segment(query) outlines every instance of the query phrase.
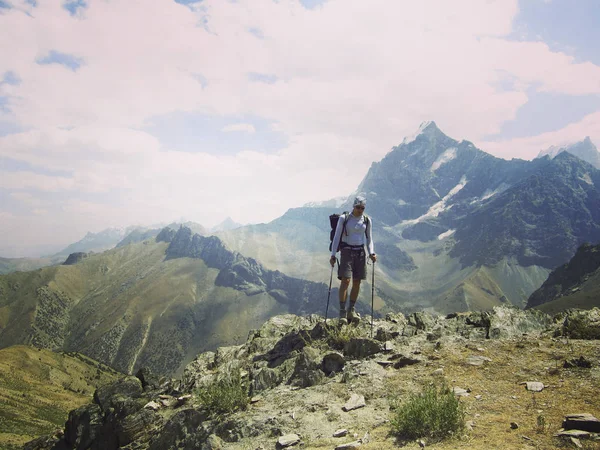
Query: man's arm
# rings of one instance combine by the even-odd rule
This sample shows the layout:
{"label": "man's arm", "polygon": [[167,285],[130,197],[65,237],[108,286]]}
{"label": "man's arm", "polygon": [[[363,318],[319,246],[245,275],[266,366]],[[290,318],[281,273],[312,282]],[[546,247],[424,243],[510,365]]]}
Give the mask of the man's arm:
{"label": "man's arm", "polygon": [[331,257],[335,257],[336,254],[340,243],[342,232],[343,227],[346,219],[346,215],[340,215],[339,219],[338,220],[334,237],[332,244]]}
{"label": "man's arm", "polygon": [[373,261],[376,261],[376,256],[374,250],[374,245],[372,235],[373,219],[369,216],[367,225],[366,230],[367,245],[368,253],[370,257]]}

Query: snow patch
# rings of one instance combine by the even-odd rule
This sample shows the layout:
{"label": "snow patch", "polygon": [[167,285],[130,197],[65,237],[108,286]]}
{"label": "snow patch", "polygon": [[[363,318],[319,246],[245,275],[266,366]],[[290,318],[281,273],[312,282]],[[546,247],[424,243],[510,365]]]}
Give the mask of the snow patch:
{"label": "snow patch", "polygon": [[578,178],[590,185],[594,185],[594,184],[589,174],[589,173],[586,172],[584,176]]}
{"label": "snow patch", "polygon": [[397,204],[399,206],[407,205],[408,203],[405,201],[401,199],[398,199]]}
{"label": "snow patch", "polygon": [[438,240],[442,240],[445,238],[450,236],[454,234],[456,230],[452,229],[440,234],[437,238]]}
{"label": "snow patch", "polygon": [[418,223],[428,218],[438,217],[437,216],[444,211],[449,210],[453,205],[447,206],[447,202],[462,189],[467,183],[466,176],[463,175],[459,183],[454,188],[449,191],[447,195],[443,197],[440,201],[431,206],[427,212],[423,215],[415,219],[407,220],[401,222],[401,225],[409,225]]}
{"label": "snow patch", "polygon": [[435,172],[440,167],[444,164],[456,158],[457,147],[450,147],[445,152],[438,156],[438,157],[433,163],[430,169],[431,172]]}

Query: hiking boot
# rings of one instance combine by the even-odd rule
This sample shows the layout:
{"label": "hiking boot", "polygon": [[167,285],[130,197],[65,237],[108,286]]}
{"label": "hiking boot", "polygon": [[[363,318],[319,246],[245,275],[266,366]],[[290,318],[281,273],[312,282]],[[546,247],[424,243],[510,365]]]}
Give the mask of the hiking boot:
{"label": "hiking boot", "polygon": [[346,315],[347,314],[345,309],[341,309],[340,307],[339,318],[339,324],[342,325],[346,325],[348,322]]}
{"label": "hiking boot", "polygon": [[347,319],[348,323],[359,323],[361,318],[360,314],[356,311],[354,307],[351,307],[348,311],[347,315]]}

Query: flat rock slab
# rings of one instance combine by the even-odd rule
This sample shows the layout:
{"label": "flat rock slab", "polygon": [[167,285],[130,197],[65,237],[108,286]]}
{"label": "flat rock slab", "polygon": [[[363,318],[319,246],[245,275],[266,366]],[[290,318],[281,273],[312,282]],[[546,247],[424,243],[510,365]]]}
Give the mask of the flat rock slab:
{"label": "flat rock slab", "polygon": [[335,447],[335,450],[354,449],[359,447],[363,444],[362,443],[359,439],[358,441],[354,441],[349,443],[341,444]]}
{"label": "flat rock slab", "polygon": [[579,430],[593,432],[597,433],[600,432],[600,421],[592,415],[587,413],[582,413],[580,414],[572,414],[566,415],[564,420],[562,426],[565,430]]}
{"label": "flat rock slab", "polygon": [[364,407],[366,406],[366,404],[364,396],[356,394],[352,394],[351,398],[349,399],[342,409],[346,412]]}
{"label": "flat rock slab", "polygon": [[296,434],[288,434],[278,438],[277,443],[280,448],[284,448],[292,446],[300,442],[300,437]]}
{"label": "flat rock slab", "polygon": [[526,386],[526,390],[533,392],[541,392],[545,387],[543,383],[539,382],[533,382],[529,381],[529,382],[520,383],[525,385]]}
{"label": "flat rock slab", "polygon": [[466,363],[473,366],[481,366],[485,363],[487,362],[491,362],[492,360],[491,358],[479,355],[474,355],[467,357],[466,362]]}
{"label": "flat rock slab", "polygon": [[585,439],[590,437],[590,432],[579,430],[566,430],[558,433],[556,436],[561,437],[570,437],[581,438]]}
{"label": "flat rock slab", "polygon": [[339,429],[333,433],[333,437],[342,437],[346,436],[349,432],[347,429]]}

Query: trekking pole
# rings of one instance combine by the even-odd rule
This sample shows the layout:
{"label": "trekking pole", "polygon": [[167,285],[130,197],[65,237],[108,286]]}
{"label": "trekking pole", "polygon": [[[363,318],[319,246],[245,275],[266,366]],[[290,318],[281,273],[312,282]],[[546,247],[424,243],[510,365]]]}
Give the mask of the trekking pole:
{"label": "trekking pole", "polygon": [[375,261],[373,261],[372,278],[372,302],[371,307],[372,305],[371,312],[371,338],[373,338],[373,325],[374,305],[374,289],[375,269]]}
{"label": "trekking pole", "polygon": [[333,273],[334,265],[332,265],[331,270],[330,280],[328,293],[326,310],[325,319],[325,324],[327,324],[328,309],[329,305],[331,290]]}

